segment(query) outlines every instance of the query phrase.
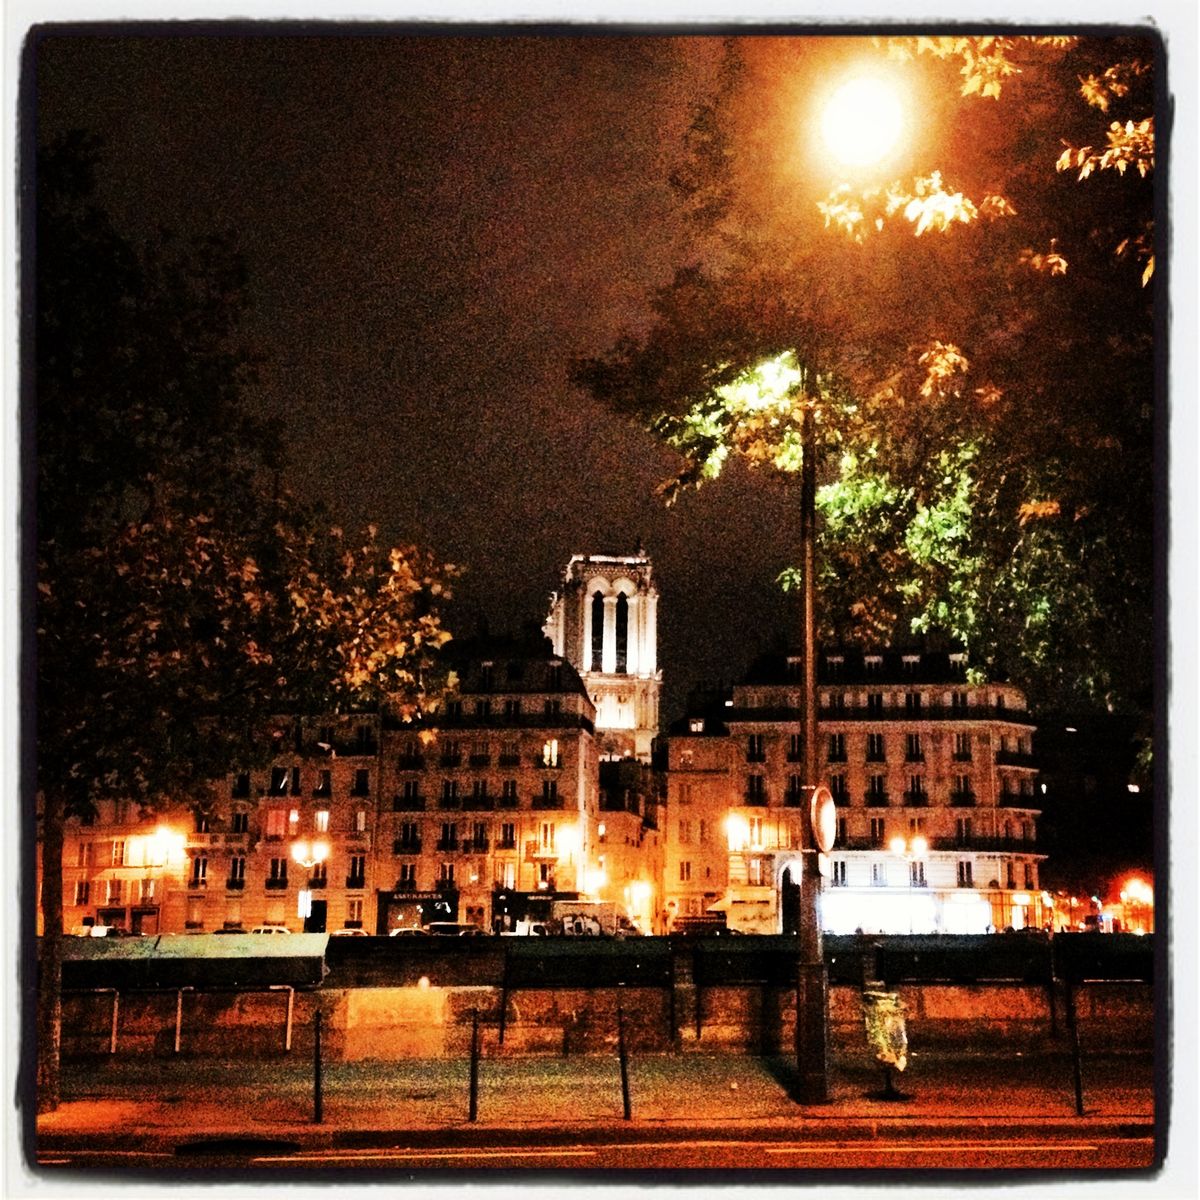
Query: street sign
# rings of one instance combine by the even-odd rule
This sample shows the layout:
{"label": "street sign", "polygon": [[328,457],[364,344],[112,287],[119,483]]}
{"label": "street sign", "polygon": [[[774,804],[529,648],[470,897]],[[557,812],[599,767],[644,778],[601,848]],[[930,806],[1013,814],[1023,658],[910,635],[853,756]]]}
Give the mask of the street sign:
{"label": "street sign", "polygon": [[810,819],[814,842],[821,852],[827,854],[832,850],[836,837],[836,808],[831,791],[822,784],[814,789],[811,802]]}

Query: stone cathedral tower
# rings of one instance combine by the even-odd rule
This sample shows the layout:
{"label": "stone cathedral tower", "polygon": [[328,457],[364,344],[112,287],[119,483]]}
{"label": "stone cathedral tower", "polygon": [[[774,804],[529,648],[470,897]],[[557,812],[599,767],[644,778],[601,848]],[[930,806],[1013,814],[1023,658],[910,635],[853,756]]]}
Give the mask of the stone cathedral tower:
{"label": "stone cathedral tower", "polygon": [[551,595],[551,608],[543,629],[556,651],[577,669],[596,707],[596,734],[601,757],[650,759],[652,741],[658,732],[661,673],[657,666],[656,645],[657,593],[652,581],[652,564],[643,551],[631,556],[573,555],[566,569],[562,589]]}

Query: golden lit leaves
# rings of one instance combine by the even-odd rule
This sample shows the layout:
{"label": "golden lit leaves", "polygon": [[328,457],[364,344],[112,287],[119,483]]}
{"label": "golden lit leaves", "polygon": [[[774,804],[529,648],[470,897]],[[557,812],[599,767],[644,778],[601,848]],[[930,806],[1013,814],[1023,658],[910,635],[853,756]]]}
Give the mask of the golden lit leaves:
{"label": "golden lit leaves", "polygon": [[991,220],[1014,216],[1016,211],[1005,197],[993,194],[985,195],[977,204],[962,192],[949,190],[939,170],[929,175],[915,178],[909,186],[896,180],[885,188],[874,187],[855,191],[846,183],[836,186],[825,199],[816,203],[827,228],[833,227],[861,245],[870,229],[881,232],[886,221],[899,213],[913,225],[914,236],[920,236],[928,231],[945,232],[954,226],[969,224],[981,216]]}
{"label": "golden lit leaves", "polygon": [[1152,73],[1151,65],[1137,60],[1114,64],[1099,75],[1091,73],[1080,78],[1080,93],[1088,104],[1107,114],[1112,98],[1124,98],[1130,93],[1133,79]]}
{"label": "golden lit leaves", "polygon": [[1149,282],[1154,272],[1155,258],[1152,242],[1152,226],[1145,232],[1123,240],[1116,248],[1115,253],[1116,257],[1122,257],[1132,249],[1138,259],[1144,263],[1141,281],[1143,287]]}
{"label": "golden lit leaves", "polygon": [[1068,261],[1057,251],[1057,239],[1052,238],[1050,242],[1050,249],[1045,253],[1034,252],[1031,247],[1023,249],[1018,256],[1018,260],[1021,264],[1030,266],[1033,270],[1053,276],[1066,274],[1068,269]]}
{"label": "golden lit leaves", "polygon": [[1022,72],[1013,56],[1030,48],[1057,51],[1069,50],[1080,39],[1069,36],[1036,37],[1032,36],[1012,37],[986,35],[978,36],[899,37],[885,39],[889,58],[905,61],[924,54],[944,61],[955,59],[962,60],[958,71],[962,77],[961,95],[999,99],[1003,84]]}
{"label": "golden lit leaves", "polygon": [[1096,170],[1116,169],[1122,176],[1129,167],[1134,167],[1142,178],[1154,169],[1155,137],[1153,116],[1140,121],[1112,122],[1107,132],[1108,146],[1098,154],[1091,146],[1076,148],[1069,146],[1063,151],[1056,163],[1057,170],[1061,171],[1079,169],[1078,179],[1082,181]]}
{"label": "golden lit leaves", "polygon": [[1024,526],[1032,520],[1042,520],[1058,516],[1061,511],[1061,506],[1058,500],[1032,500],[1023,503],[1019,506],[1018,515],[1020,525]]}
{"label": "golden lit leaves", "polygon": [[955,345],[934,341],[929,348],[918,357],[919,364],[925,371],[925,376],[919,390],[921,396],[926,398],[943,397],[952,391],[951,384],[956,376],[966,374],[969,369],[969,363],[967,359]]}

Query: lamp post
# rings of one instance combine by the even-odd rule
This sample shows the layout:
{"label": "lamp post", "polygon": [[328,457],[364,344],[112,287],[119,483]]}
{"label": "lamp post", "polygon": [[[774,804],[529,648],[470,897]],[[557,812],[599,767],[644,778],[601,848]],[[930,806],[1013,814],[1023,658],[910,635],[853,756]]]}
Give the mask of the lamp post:
{"label": "lamp post", "polygon": [[916,835],[908,839],[898,836],[892,839],[889,846],[893,854],[903,859],[908,866],[908,903],[910,934],[914,933],[914,921],[913,917],[915,874],[914,867],[916,863],[923,862],[928,850],[928,842],[922,835]]}

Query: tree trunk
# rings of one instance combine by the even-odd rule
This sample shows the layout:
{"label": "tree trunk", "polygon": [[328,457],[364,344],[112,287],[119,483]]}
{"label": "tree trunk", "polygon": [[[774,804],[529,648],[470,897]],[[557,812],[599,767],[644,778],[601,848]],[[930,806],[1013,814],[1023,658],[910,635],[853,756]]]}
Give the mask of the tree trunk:
{"label": "tree trunk", "polygon": [[42,1113],[54,1111],[60,1103],[60,1074],[63,889],[63,850],[65,807],[63,794],[50,788],[43,794],[41,907],[43,926],[38,955],[37,1062],[37,1112]]}

